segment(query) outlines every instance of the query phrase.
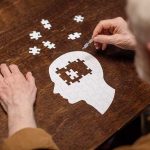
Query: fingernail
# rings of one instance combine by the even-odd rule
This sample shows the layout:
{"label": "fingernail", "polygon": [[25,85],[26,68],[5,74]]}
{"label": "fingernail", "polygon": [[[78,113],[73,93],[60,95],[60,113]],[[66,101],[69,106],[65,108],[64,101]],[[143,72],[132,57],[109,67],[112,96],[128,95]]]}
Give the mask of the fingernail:
{"label": "fingernail", "polygon": [[32,75],[32,72],[28,72],[28,74]]}
{"label": "fingernail", "polygon": [[108,45],[104,44],[103,43],[102,50],[104,50],[108,47],[106,46]]}
{"label": "fingernail", "polygon": [[94,37],[93,40],[94,42],[96,39],[96,37]]}

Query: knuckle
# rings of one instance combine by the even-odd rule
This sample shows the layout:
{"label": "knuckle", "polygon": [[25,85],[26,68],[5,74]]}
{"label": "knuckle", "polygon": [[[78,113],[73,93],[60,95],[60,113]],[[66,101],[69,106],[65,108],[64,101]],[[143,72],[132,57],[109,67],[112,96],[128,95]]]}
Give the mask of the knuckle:
{"label": "knuckle", "polygon": [[36,92],[37,91],[37,87],[34,85],[31,87],[32,91]]}
{"label": "knuckle", "polygon": [[32,79],[33,84],[35,84],[35,78],[33,76]]}
{"label": "knuckle", "polygon": [[102,21],[99,21],[98,25],[101,25],[104,21],[105,20],[100,20]]}
{"label": "knuckle", "polygon": [[18,66],[14,64],[12,64],[8,66],[11,68],[16,68]]}
{"label": "knuckle", "polygon": [[18,69],[18,66],[14,64],[12,64],[8,67],[14,70]]}
{"label": "knuckle", "polygon": [[121,17],[117,17],[117,20],[121,21],[125,20]]}
{"label": "knuckle", "polygon": [[31,75],[33,81],[34,80],[35,80],[34,76]]}
{"label": "knuckle", "polygon": [[18,73],[14,74],[13,73],[13,77],[15,81],[17,81],[20,80],[18,81],[22,80],[22,75]]}
{"label": "knuckle", "polygon": [[35,91],[37,91],[37,87],[36,86],[34,87]]}
{"label": "knuckle", "polygon": [[5,96],[4,94],[0,92],[0,97],[2,100],[6,97]]}
{"label": "knuckle", "polygon": [[13,77],[10,76],[4,79],[4,81],[5,83],[10,84],[8,83],[13,83],[14,81]]}
{"label": "knuckle", "polygon": [[7,84],[4,83],[0,85],[0,91],[1,91],[7,87]]}
{"label": "knuckle", "polygon": [[19,79],[20,78],[20,74],[17,73],[13,75],[15,79]]}
{"label": "knuckle", "polygon": [[6,96],[8,91],[7,87],[3,87],[1,88],[0,89],[0,97],[3,98],[5,97],[3,96]]}
{"label": "knuckle", "polygon": [[35,83],[32,84],[33,88],[37,88],[36,87]]}
{"label": "knuckle", "polygon": [[2,67],[6,66],[5,62],[4,64],[3,62],[0,66]]}
{"label": "knuckle", "polygon": [[32,89],[36,89],[37,88],[34,82],[30,82],[32,83],[29,83],[29,85]]}
{"label": "knuckle", "polygon": [[118,17],[116,18],[121,20],[122,18],[123,17]]}
{"label": "knuckle", "polygon": [[14,67],[16,65],[12,64],[10,65],[8,66],[10,67]]}

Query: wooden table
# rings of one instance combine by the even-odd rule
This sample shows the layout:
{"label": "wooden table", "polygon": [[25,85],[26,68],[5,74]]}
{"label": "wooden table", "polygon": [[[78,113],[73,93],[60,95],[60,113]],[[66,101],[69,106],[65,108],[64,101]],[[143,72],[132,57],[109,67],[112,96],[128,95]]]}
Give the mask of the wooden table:
{"label": "wooden table", "polygon": [[[49,132],[53,137],[55,141],[62,150],[85,150],[95,148],[101,144],[112,135],[126,124],[137,115],[149,104],[150,92],[149,86],[143,83],[138,78],[133,63],[133,55],[127,52],[123,52],[115,47],[109,47],[107,51],[103,53],[97,53],[92,45],[86,50],[98,59],[102,66],[104,71],[104,76],[107,83],[116,89],[116,92],[114,100],[108,111],[103,116],[93,108],[82,101],[72,105],[66,100],[59,95],[54,95],[53,90],[54,84],[51,82],[48,71],[49,66],[56,58],[65,53],[70,51],[81,50],[81,48],[91,36],[94,28],[99,21],[103,19],[116,17],[117,16],[125,16],[124,14],[125,0],[54,0],[2,0],[0,3],[0,63],[17,64],[24,73],[31,69],[35,77],[38,89],[38,93],[35,113],[38,126]],[[7,136],[7,117],[1,108],[0,111],[0,140]],[[75,41],[67,41],[67,34],[74,31],[79,31],[83,33],[82,38]],[[49,50],[43,47],[41,43],[44,40],[50,40],[57,44],[57,48],[54,50]],[[29,39],[29,33],[34,30],[40,31],[43,36],[40,40],[34,41]],[[28,53],[28,48],[35,45],[42,49],[40,55],[34,56]],[[53,26],[52,30],[48,31],[43,28],[40,23],[41,19],[47,19],[51,22]],[[86,17],[84,23],[78,24],[73,21],[73,17],[80,14]]]}

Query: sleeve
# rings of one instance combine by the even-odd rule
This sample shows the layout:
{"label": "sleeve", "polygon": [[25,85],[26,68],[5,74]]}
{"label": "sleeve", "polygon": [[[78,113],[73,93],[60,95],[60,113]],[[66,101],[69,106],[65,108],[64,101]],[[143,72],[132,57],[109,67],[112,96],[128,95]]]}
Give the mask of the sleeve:
{"label": "sleeve", "polygon": [[124,146],[119,148],[113,149],[116,150],[150,150],[150,134],[145,136],[144,136],[135,142],[133,145],[129,146]]}
{"label": "sleeve", "polygon": [[19,131],[9,138],[4,141],[2,145],[2,150],[36,150],[40,149],[49,150],[58,150],[58,148],[54,142],[53,141],[51,136],[43,130],[38,128],[27,128]]}

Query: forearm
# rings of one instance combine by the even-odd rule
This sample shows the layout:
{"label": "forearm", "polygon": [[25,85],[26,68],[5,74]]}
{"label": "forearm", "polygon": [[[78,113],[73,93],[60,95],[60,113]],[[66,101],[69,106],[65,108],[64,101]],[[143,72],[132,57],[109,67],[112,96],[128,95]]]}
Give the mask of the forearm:
{"label": "forearm", "polygon": [[13,135],[13,134],[22,129],[30,127],[31,128],[36,128],[36,121],[35,123],[33,108],[31,107],[27,107],[29,108],[14,108],[8,109],[8,122],[9,136]]}

